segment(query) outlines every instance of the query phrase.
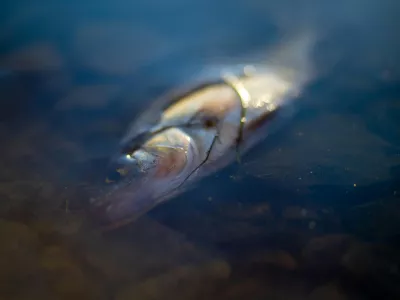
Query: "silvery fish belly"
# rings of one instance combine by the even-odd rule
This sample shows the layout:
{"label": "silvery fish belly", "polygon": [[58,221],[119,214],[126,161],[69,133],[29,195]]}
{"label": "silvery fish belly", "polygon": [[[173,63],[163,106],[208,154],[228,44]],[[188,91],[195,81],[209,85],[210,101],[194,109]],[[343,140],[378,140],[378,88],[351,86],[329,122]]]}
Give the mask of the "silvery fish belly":
{"label": "silvery fish belly", "polygon": [[[279,115],[283,107],[297,98],[310,78],[308,52],[292,67],[282,64],[273,64],[269,67],[246,66],[239,72],[222,72],[219,79],[201,84],[158,100],[134,122],[122,140],[119,152],[112,158],[104,195],[91,200],[92,211],[98,219],[106,225],[116,226],[134,220],[161,203],[183,192],[196,181],[221,169],[238,159],[256,144],[268,135],[270,123]],[[299,52],[305,50],[300,47]],[[308,41],[305,45],[309,47]]]}

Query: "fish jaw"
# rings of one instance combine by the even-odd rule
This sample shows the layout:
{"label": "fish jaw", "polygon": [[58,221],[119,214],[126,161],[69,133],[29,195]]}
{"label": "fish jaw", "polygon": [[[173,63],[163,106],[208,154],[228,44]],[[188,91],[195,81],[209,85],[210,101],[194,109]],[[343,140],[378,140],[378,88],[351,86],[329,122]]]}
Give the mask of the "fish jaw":
{"label": "fish jaw", "polygon": [[102,195],[91,199],[91,216],[101,225],[107,227],[137,219],[157,205],[175,195],[175,189],[179,188],[184,182],[188,173],[197,162],[198,150],[192,139],[183,131],[177,128],[172,128],[152,137],[139,149],[130,154],[121,153],[110,165],[110,170],[115,173],[115,169],[118,173],[118,179],[114,180],[107,179]]}

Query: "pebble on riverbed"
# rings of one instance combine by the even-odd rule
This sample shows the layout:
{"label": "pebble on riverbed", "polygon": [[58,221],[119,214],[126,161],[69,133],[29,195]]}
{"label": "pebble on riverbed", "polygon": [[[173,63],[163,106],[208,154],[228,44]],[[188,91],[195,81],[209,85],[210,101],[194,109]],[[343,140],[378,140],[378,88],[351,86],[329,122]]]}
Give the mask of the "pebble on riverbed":
{"label": "pebble on riverbed", "polygon": [[179,267],[158,276],[150,278],[138,284],[134,284],[129,286],[118,293],[116,300],[122,300],[139,299],[143,300],[180,299],[194,299],[212,293],[217,285],[218,281],[223,281],[229,278],[231,272],[230,267],[225,261],[216,261],[198,265],[191,265]]}

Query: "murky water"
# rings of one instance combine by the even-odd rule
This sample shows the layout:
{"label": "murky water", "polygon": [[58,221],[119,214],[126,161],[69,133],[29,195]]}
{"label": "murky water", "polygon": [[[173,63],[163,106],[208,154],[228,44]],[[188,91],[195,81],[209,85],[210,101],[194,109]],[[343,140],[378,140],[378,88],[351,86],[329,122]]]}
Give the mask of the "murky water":
{"label": "murky water", "polygon": [[[400,88],[400,44],[396,36],[398,4],[393,1],[323,1],[298,4],[285,1],[159,1],[37,2],[20,1],[1,10],[0,95],[2,102],[0,113],[0,299],[303,299],[398,299],[400,276]],[[90,189],[127,126],[146,104],[164,92],[183,84],[206,67],[224,63],[238,63],[275,44],[289,31],[305,25],[318,27],[324,36],[315,51],[315,62],[321,76],[303,95],[298,113],[261,145],[248,154],[240,165],[236,164],[200,183],[190,191],[156,208],[136,222],[118,230],[104,233],[93,225],[85,212],[86,191]]]}

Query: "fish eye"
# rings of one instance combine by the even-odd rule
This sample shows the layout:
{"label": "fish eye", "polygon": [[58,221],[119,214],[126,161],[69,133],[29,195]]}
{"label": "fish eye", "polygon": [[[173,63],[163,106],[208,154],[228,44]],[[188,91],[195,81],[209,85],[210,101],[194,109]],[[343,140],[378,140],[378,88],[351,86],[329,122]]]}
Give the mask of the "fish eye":
{"label": "fish eye", "polygon": [[217,116],[211,115],[204,111],[200,111],[192,117],[191,121],[188,123],[192,126],[201,126],[205,129],[209,129],[214,128],[217,126],[218,122],[219,121]]}
{"label": "fish eye", "polygon": [[213,128],[216,127],[217,123],[217,122],[216,118],[208,117],[203,120],[203,126],[207,129]]}

